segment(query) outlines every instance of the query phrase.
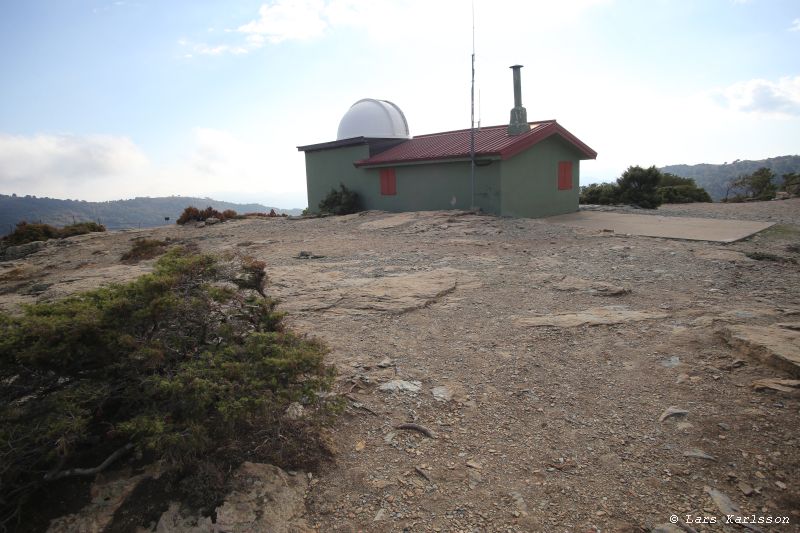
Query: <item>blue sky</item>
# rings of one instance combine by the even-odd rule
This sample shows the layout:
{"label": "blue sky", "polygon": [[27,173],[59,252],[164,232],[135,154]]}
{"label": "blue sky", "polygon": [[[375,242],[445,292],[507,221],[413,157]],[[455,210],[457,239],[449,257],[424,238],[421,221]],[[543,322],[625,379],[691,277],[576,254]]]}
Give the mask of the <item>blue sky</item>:
{"label": "blue sky", "polygon": [[[294,1],[2,0],[0,10],[0,193],[103,200],[140,196],[195,195],[235,201],[255,201],[282,207],[305,207],[304,159],[295,146],[335,139],[338,122],[353,102],[365,97],[392,100],[404,110],[413,135],[468,127],[471,38],[470,3],[457,0],[298,0]],[[482,125],[505,124],[513,101],[510,64],[522,64],[523,103],[531,120],[554,118],[598,152],[598,160],[581,163],[582,183],[615,179],[627,166],[731,161],[800,153],[800,2],[793,0],[590,0],[541,1],[475,0],[478,91]]]}

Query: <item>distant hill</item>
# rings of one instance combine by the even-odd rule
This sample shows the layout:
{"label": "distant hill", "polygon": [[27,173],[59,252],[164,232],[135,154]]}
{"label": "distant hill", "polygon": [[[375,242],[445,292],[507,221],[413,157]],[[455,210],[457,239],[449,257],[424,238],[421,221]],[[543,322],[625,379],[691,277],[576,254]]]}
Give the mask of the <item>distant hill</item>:
{"label": "distant hill", "polygon": [[[30,196],[0,195],[0,236],[10,233],[18,221],[41,222],[59,226],[84,221],[93,221],[101,223],[109,229],[145,228],[174,223],[186,207],[192,205],[199,208],[210,206],[220,211],[233,208],[237,213],[256,212],[268,212],[273,208],[259,204],[241,204],[219,201],[208,198],[201,198],[177,196],[153,198],[141,197],[128,200],[121,200],[102,202],[90,202],[75,200],[65,200]],[[300,214],[300,209],[282,209],[274,208],[276,212],[294,215]]]}
{"label": "distant hill", "polygon": [[800,172],[800,154],[791,156],[783,156],[754,161],[748,160],[738,160],[720,165],[710,164],[684,165],[672,165],[663,167],[659,170],[683,177],[695,179],[696,183],[707,191],[714,201],[718,201],[725,196],[728,182],[742,175],[749,174],[763,167],[771,169],[777,176],[780,184],[782,174]]}

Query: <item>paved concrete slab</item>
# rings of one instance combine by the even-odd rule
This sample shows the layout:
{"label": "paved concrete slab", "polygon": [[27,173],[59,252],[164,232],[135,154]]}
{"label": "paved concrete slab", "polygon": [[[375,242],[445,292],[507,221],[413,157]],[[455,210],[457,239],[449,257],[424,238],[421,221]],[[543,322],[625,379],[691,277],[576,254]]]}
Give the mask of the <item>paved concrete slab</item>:
{"label": "paved concrete slab", "polygon": [[607,230],[622,234],[679,239],[710,241],[728,243],[737,241],[770,227],[773,223],[765,222],[685,217],[671,217],[655,215],[644,215],[591,211],[578,211],[578,212],[544,218],[548,222],[600,231]]}

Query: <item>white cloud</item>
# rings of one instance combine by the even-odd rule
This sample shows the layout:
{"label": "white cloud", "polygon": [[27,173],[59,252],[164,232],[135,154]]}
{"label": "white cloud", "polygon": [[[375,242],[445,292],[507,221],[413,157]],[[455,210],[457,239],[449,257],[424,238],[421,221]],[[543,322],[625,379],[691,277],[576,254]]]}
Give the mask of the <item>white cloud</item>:
{"label": "white cloud", "polygon": [[[291,144],[266,152],[263,136],[255,142],[240,138],[226,131],[208,128],[198,128],[191,132],[190,147],[166,163],[155,164],[130,138],[101,135],[39,135],[25,136],[0,133],[0,192],[99,201],[145,196],[177,195],[207,197],[236,201],[257,201],[282,207],[299,207],[305,204],[305,184],[303,180],[287,180],[285,169],[291,167],[299,155]],[[267,145],[279,144],[280,140],[269,138]]]}
{"label": "white cloud", "polygon": [[793,117],[800,116],[800,76],[793,77],[782,77],[776,82],[763,79],[754,79],[735,83],[728,87],[712,94],[713,98],[724,107],[739,112],[782,117]]}
{"label": "white cloud", "polygon": [[100,135],[85,136],[67,135],[48,135],[20,136],[0,133],[0,183],[5,187],[25,189],[36,188],[58,180],[61,190],[68,190],[74,186],[78,188],[103,180],[110,176],[128,175],[148,165],[147,157],[129,138]]}
{"label": "white cloud", "polygon": [[262,36],[271,43],[279,43],[286,40],[304,40],[321,36],[329,25],[324,18],[325,3],[321,0],[278,0],[277,2],[262,5],[259,10],[259,18],[239,27],[238,31],[247,35],[257,35]]}
{"label": "white cloud", "polygon": [[792,25],[790,26],[789,31],[800,31],[800,18],[797,18],[792,21]]}
{"label": "white cloud", "polygon": [[[275,0],[261,6],[255,19],[225,32],[232,42],[216,45],[178,41],[183,46],[190,46],[193,53],[203,55],[244,54],[269,44],[318,39],[339,29],[364,31],[373,40],[411,45],[418,35],[435,35],[445,42],[452,39],[453,28],[461,28],[469,32],[471,11],[462,0],[442,0],[435,2],[424,0]],[[569,22],[593,6],[610,3],[614,0],[572,0],[568,2],[554,2],[547,0],[532,0],[522,3],[515,0],[496,0],[492,2],[478,0],[475,7],[476,25],[507,27],[507,13],[514,12],[518,20],[548,20],[547,28],[537,27],[537,34],[556,28],[560,23]],[[448,30],[450,37],[442,33],[444,27]]]}

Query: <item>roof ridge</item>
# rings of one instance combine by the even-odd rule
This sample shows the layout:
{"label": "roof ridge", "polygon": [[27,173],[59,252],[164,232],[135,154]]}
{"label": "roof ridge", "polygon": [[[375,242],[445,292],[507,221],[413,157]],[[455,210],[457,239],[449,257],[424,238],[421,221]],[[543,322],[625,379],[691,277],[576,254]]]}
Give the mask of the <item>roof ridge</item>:
{"label": "roof ridge", "polygon": [[[471,130],[471,128],[465,128],[461,129],[418,135],[408,140],[430,137],[449,134],[467,132]],[[476,131],[494,129],[503,128],[507,128],[509,124],[502,124],[498,125],[475,127]],[[539,125],[553,123],[557,123],[556,119],[551,119],[547,120],[541,120],[528,122],[529,125]]]}

